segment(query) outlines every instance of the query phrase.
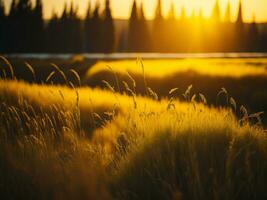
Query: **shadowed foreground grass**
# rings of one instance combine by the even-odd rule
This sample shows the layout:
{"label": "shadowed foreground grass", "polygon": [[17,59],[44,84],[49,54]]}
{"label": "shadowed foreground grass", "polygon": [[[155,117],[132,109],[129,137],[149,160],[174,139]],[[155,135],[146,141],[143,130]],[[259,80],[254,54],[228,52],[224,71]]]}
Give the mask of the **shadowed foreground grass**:
{"label": "shadowed foreground grass", "polygon": [[0,194],[2,199],[186,199],[190,200],[205,199],[267,199],[267,140],[266,133],[259,125],[249,125],[249,116],[243,107],[241,119],[237,119],[230,109],[210,108],[206,107],[204,96],[198,103],[190,94],[190,87],[184,94],[189,103],[181,103],[176,98],[175,89],[169,92],[170,98],[159,101],[156,94],[151,91],[147,91],[153,99],[139,97],[134,94],[134,87],[128,86],[129,96],[97,89],[83,88],[77,89],[58,86],[30,85],[22,82],[2,80],[0,85]]}

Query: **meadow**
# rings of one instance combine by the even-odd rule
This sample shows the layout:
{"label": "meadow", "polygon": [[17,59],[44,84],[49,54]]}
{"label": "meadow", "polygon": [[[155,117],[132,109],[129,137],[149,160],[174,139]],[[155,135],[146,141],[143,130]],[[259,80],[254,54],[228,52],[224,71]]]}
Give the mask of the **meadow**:
{"label": "meadow", "polygon": [[[178,88],[179,99],[184,100],[182,94],[191,84],[193,94],[203,94],[207,101],[208,105],[215,106],[229,106],[229,102],[230,98],[226,99],[222,96],[216,96],[224,87],[237,103],[239,107],[244,106],[251,113],[261,112],[267,110],[267,58],[197,58],[175,59],[147,59],[143,60],[139,59],[123,60],[92,60],[84,58],[81,54],[68,59],[51,58],[47,59],[24,59],[16,58],[10,59],[12,65],[14,69],[14,73],[18,80],[23,80],[30,83],[47,84],[57,84],[66,85],[66,81],[57,68],[50,63],[55,63],[75,86],[88,86],[92,88],[106,88],[106,84],[102,80],[109,82],[116,92],[121,93],[125,82],[130,86],[132,81],[129,75],[135,80],[136,84],[135,92],[137,95],[148,96],[147,87],[153,90],[157,95],[159,99],[165,98],[169,96],[168,92],[173,88]],[[6,63],[0,60],[3,69],[7,71],[6,76],[11,77]],[[262,115],[263,126],[267,126],[267,115]],[[80,77],[80,83],[77,82],[76,74],[74,75],[72,69],[76,71]],[[34,70],[35,76],[32,75],[32,70],[28,68],[25,62]],[[145,84],[143,78],[145,74],[146,83]],[[53,75],[48,80],[49,75]]]}
{"label": "meadow", "polygon": [[[201,71],[194,63],[205,64],[197,61],[180,68],[173,67],[178,64],[173,61],[159,61],[157,66],[155,61],[89,62],[83,67],[74,67],[85,62],[78,57],[64,65],[54,60],[57,65],[44,64],[51,68],[35,67],[39,61],[32,61],[25,65],[16,65],[19,61],[14,61],[12,66],[7,60],[3,60],[0,84],[0,194],[3,199],[176,199],[194,200],[201,199],[267,199],[267,139],[262,120],[263,113],[257,111],[265,111],[266,88],[261,84],[266,82],[266,73],[265,60],[236,61],[233,65],[225,64],[224,72],[220,73],[219,67]],[[255,106],[247,109],[245,105],[253,106],[253,100],[248,99],[256,92],[262,94],[256,98]],[[165,68],[158,70],[149,70],[153,66],[157,67],[170,65],[173,71],[168,72]],[[239,63],[245,66],[238,71],[232,68]],[[237,94],[241,96],[243,92],[251,95],[242,97],[240,103]],[[244,91],[235,90],[242,86]],[[207,90],[200,91],[205,85]],[[152,71],[161,71],[152,75]],[[47,72],[40,73],[41,69]],[[260,108],[255,112],[250,111]]]}

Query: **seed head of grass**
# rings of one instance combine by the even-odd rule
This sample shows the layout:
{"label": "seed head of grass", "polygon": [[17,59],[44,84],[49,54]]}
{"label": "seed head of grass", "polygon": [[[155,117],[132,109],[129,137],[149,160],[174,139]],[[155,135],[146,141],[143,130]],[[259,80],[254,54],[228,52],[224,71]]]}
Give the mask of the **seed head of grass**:
{"label": "seed head of grass", "polygon": [[52,79],[56,72],[54,71],[53,71],[47,76],[46,80],[46,84],[47,83]]}
{"label": "seed head of grass", "polygon": [[199,93],[200,99],[202,103],[206,105],[207,104],[207,100],[205,96],[206,95],[204,95],[201,93]]}
{"label": "seed head of grass", "polygon": [[169,95],[173,95],[175,93],[180,89],[178,88],[174,88],[169,91]]}
{"label": "seed head of grass", "polygon": [[78,73],[73,69],[72,70],[71,68],[70,73],[74,75],[74,76],[78,82],[78,83],[81,88],[81,79]]}
{"label": "seed head of grass", "polygon": [[146,88],[148,89],[149,94],[154,100],[158,101],[159,99],[157,93],[153,91],[150,87]]}
{"label": "seed head of grass", "polygon": [[231,97],[229,101],[231,106],[232,106],[235,112],[236,112],[237,108],[237,104],[233,97]]}
{"label": "seed head of grass", "polygon": [[51,64],[51,65],[61,76],[64,80],[66,85],[67,83],[68,85],[68,80],[65,74],[56,64],[52,63]]}
{"label": "seed head of grass", "polygon": [[104,80],[102,80],[102,84],[103,82],[104,84],[108,89],[114,93],[115,93],[115,89],[109,84],[110,83]]}
{"label": "seed head of grass", "polygon": [[11,78],[12,79],[16,78],[15,77],[15,75],[14,70],[12,65],[4,56],[0,56],[0,60],[1,58],[7,66],[9,70]]}
{"label": "seed head of grass", "polygon": [[28,63],[26,61],[25,64],[27,68],[31,73],[33,77],[33,80],[36,81],[36,76],[34,68]]}

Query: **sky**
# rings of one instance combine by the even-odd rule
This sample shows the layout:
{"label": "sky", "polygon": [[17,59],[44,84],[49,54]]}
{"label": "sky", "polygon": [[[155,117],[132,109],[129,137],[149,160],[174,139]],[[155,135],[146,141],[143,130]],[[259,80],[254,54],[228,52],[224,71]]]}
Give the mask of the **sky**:
{"label": "sky", "polygon": [[[215,0],[162,0],[164,14],[167,15],[171,2],[175,3],[176,15],[179,16],[180,14],[181,7],[185,7],[187,15],[191,15],[193,11],[194,12],[198,12],[200,8],[203,10],[203,14],[207,17],[210,15],[215,2]],[[247,22],[251,22],[254,14],[257,22],[263,22],[267,21],[267,0],[242,0],[243,3],[244,19]],[[44,15],[46,19],[50,18],[53,10],[58,13],[62,12],[64,6],[64,2],[70,3],[72,1],[79,7],[79,15],[84,16],[87,9],[89,0],[47,0],[43,0],[44,6]],[[114,18],[119,18],[126,19],[129,17],[132,4],[133,0],[111,0],[112,11]],[[138,4],[143,1],[146,14],[146,17],[150,19],[154,17],[154,12],[157,2],[157,0],[137,0]],[[237,13],[237,9],[239,0],[219,0],[221,8],[223,14],[228,1],[232,2],[231,3],[232,11],[232,20],[235,20]],[[90,0],[93,6],[96,1],[99,1],[103,7],[105,0],[94,0]],[[11,0],[4,0],[6,4],[7,8],[9,8]]]}

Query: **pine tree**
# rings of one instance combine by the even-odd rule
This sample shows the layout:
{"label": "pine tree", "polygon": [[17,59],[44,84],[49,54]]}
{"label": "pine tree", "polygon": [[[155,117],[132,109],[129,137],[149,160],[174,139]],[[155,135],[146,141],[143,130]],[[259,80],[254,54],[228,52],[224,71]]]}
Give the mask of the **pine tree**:
{"label": "pine tree", "polygon": [[143,4],[142,2],[140,6],[140,10],[139,15],[140,15],[139,24],[139,30],[140,36],[139,34],[140,51],[145,52],[149,51],[151,48],[151,43],[150,32],[148,27],[146,18],[144,12]]}
{"label": "pine tree", "polygon": [[6,18],[5,11],[5,6],[3,0],[0,0],[0,19],[1,21]]}
{"label": "pine tree", "polygon": [[248,45],[247,48],[248,51],[252,51],[256,52],[260,50],[259,45],[260,38],[259,37],[259,32],[256,22],[255,18],[255,14],[253,14],[253,21],[249,26],[249,28],[247,40]]}
{"label": "pine tree", "polygon": [[163,19],[162,12],[162,5],[161,0],[158,0],[158,2],[155,15],[155,20],[162,20]]}
{"label": "pine tree", "polygon": [[180,45],[177,38],[178,34],[179,34],[178,29],[179,28],[176,19],[175,10],[175,6],[173,1],[172,0],[169,10],[166,25],[165,24],[166,34],[169,36],[165,39],[164,44],[164,49],[169,52],[173,52],[177,50],[177,46]]}
{"label": "pine tree", "polygon": [[5,38],[6,36],[6,19],[5,10],[5,6],[3,2],[3,0],[0,0],[0,53],[2,53],[6,51],[6,44],[7,46]]}
{"label": "pine tree", "polygon": [[17,0],[12,0],[11,6],[9,14],[9,17],[14,17],[16,15],[17,11]]}
{"label": "pine tree", "polygon": [[183,7],[182,5],[180,17],[180,21],[184,22],[186,19],[186,13],[184,5]]}
{"label": "pine tree", "polygon": [[85,52],[89,53],[93,51],[92,44],[91,45],[91,40],[93,36],[93,33],[94,29],[93,31],[92,20],[91,1],[89,1],[88,4],[87,12],[86,17],[84,23],[84,43],[85,47],[84,48]]}
{"label": "pine tree", "polygon": [[238,12],[237,21],[236,22],[238,26],[243,26],[243,14],[242,1],[240,0],[239,3]]}
{"label": "pine tree", "polygon": [[221,18],[221,14],[220,9],[219,2],[220,1],[216,0],[213,10],[212,16],[212,20],[216,22],[216,23],[220,22]]}
{"label": "pine tree", "polygon": [[222,42],[223,47],[222,51],[225,52],[231,52],[235,51],[235,37],[234,39],[235,30],[232,22],[231,21],[231,7],[230,0],[228,0],[228,2],[226,8],[224,17],[223,30],[224,34],[223,35]]}
{"label": "pine tree", "polygon": [[238,14],[236,22],[235,39],[236,47],[235,51],[245,51],[245,46],[246,34],[244,29],[243,14],[242,2],[241,0],[239,1]]}
{"label": "pine tree", "polygon": [[97,0],[93,14],[92,21],[92,35],[90,39],[90,41],[92,48],[92,52],[95,53],[101,53],[103,51],[102,44],[102,21],[99,14],[99,3]]}
{"label": "pine tree", "polygon": [[81,21],[79,17],[78,16],[78,7],[75,7],[73,2],[72,0],[70,10],[68,16],[69,14],[68,23],[68,28],[69,36],[68,34],[69,48],[69,53],[80,53],[82,50],[82,40],[81,25]]}
{"label": "pine tree", "polygon": [[171,21],[175,20],[175,8],[173,0],[171,3],[170,9],[168,15],[168,20]]}
{"label": "pine tree", "polygon": [[56,53],[60,52],[59,37],[58,37],[61,30],[59,29],[60,25],[60,21],[59,18],[54,10],[53,10],[51,19],[49,21],[48,25],[46,29],[46,37],[45,39],[46,43],[45,50],[48,52],[52,53]]}
{"label": "pine tree", "polygon": [[153,43],[154,43],[153,46],[154,51],[160,52],[164,49],[162,45],[164,44],[165,36],[164,37],[165,33],[164,20],[162,13],[162,5],[161,0],[158,0],[158,3],[156,8],[154,21],[153,24],[153,33],[152,31]]}
{"label": "pine tree", "polygon": [[103,52],[106,53],[110,53],[114,51],[115,43],[115,31],[114,24],[111,12],[110,5],[110,0],[106,0],[105,3],[105,7],[103,23],[102,41],[103,43]]}
{"label": "pine tree", "polygon": [[44,51],[44,36],[45,38],[44,32],[44,28],[43,11],[43,7],[42,0],[36,0],[36,2],[35,6],[33,10],[33,18],[32,31],[33,43],[34,47],[33,47],[34,52],[40,52]]}
{"label": "pine tree", "polygon": [[231,21],[231,6],[230,1],[228,1],[225,13],[224,22],[226,23],[230,23]]}
{"label": "pine tree", "polygon": [[17,51],[20,53],[26,53],[33,52],[33,43],[31,34],[32,24],[33,19],[32,16],[32,4],[31,0],[19,0],[16,7],[16,14],[15,18],[17,29],[17,31],[21,34],[17,34],[15,35],[17,38]]}
{"label": "pine tree", "polygon": [[57,33],[58,45],[58,50],[60,50],[56,53],[68,53],[69,49],[69,40],[68,42],[69,35],[69,31],[68,27],[69,19],[68,21],[69,17],[68,15],[69,13],[67,4],[66,1],[61,15],[61,16],[58,21],[58,28],[59,32]]}
{"label": "pine tree", "polygon": [[17,46],[17,40],[18,42],[17,34],[16,34],[19,30],[17,25],[18,23],[16,19],[17,17],[17,0],[12,0],[9,13],[8,15],[7,24],[7,36],[6,40],[8,45],[7,48],[7,52],[9,53],[13,52],[11,53],[17,52],[18,47]]}
{"label": "pine tree", "polygon": [[139,23],[137,5],[135,0],[133,2],[131,14],[129,22],[128,35],[128,47],[129,51],[134,52],[139,50],[139,42],[141,41],[138,41],[139,37]]}

